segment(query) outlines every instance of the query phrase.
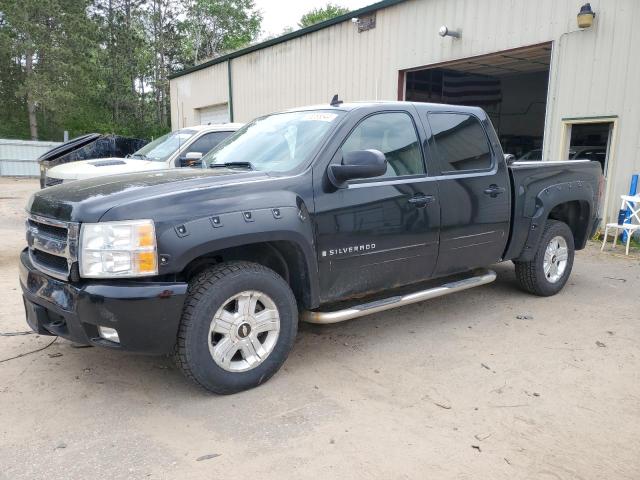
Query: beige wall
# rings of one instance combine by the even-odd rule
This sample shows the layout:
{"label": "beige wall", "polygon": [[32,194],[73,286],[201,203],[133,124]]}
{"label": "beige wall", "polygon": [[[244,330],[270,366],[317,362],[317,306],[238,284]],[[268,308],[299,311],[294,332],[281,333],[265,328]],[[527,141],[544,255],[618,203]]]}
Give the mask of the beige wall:
{"label": "beige wall", "polygon": [[[610,164],[609,213],[617,208],[617,196],[627,189],[631,172],[640,170],[640,63],[637,59],[640,48],[640,29],[634,28],[633,20],[640,17],[640,0],[592,0],[591,5],[597,15],[593,28],[577,32],[576,15],[583,0],[410,0],[377,12],[377,28],[361,33],[348,21],[232,60],[234,121],[247,121],[259,115],[296,106],[328,102],[336,92],[346,101],[380,99],[397,100],[399,70],[552,41],[553,49],[544,149],[546,158],[557,159],[561,149],[562,119],[568,117],[617,115],[616,148]],[[172,120],[174,128],[195,123],[194,109],[228,100],[227,64],[222,63],[171,81]],[[442,38],[436,33],[442,24],[462,31],[462,39]]]}
{"label": "beige wall", "polygon": [[170,80],[171,118],[172,130],[174,130],[188,126],[198,125],[199,121],[199,113],[198,109],[228,102],[228,86],[227,63],[222,63],[197,71],[185,76]]}
{"label": "beige wall", "polygon": [[606,218],[616,219],[619,206],[619,195],[628,192],[631,174],[640,172],[640,75],[640,64],[638,60],[640,45],[640,32],[634,25],[634,19],[640,15],[640,2],[633,0],[603,0],[591,3],[597,14],[594,28],[555,36],[549,93],[544,155],[551,159],[559,159],[563,153],[563,119],[580,117],[617,116],[613,150],[609,160],[606,207]]}

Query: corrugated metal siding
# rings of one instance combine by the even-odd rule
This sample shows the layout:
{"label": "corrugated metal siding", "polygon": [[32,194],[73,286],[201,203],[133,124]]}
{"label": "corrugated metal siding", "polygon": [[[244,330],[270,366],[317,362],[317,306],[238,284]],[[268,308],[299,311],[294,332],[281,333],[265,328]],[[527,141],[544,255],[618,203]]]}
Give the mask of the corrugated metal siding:
{"label": "corrugated metal siding", "polygon": [[0,176],[39,176],[39,168],[36,159],[43,154],[61,144],[57,142],[26,141],[20,140],[0,139]]}
{"label": "corrugated metal siding", "polygon": [[[640,69],[637,59],[640,42],[640,31],[634,26],[634,20],[640,13],[640,2],[633,0],[602,0],[590,2],[597,14],[594,25],[590,30],[579,31],[573,22],[554,38],[554,61],[552,65],[544,150],[545,158],[557,159],[562,151],[562,119],[581,117],[596,117],[609,115],[617,117],[617,128],[613,154],[609,161],[605,218],[611,219],[616,218],[621,195],[628,192],[631,174],[640,172]],[[581,2],[576,2],[566,15],[571,15]]]}
{"label": "corrugated metal siding", "polygon": [[[546,158],[558,158],[562,133],[562,117],[617,115],[619,119],[615,152],[610,165],[608,193],[608,214],[613,215],[619,194],[627,190],[630,174],[640,170],[640,67],[636,57],[640,47],[640,32],[633,23],[640,13],[640,2],[636,0],[591,0],[591,6],[597,14],[593,28],[578,32],[576,17],[583,0],[410,0],[377,12],[376,28],[362,33],[348,21],[232,60],[234,120],[247,121],[259,115],[295,106],[328,102],[336,92],[346,101],[379,99],[392,100],[397,99],[398,71],[448,61],[552,41],[554,50],[550,78],[544,152]],[[227,92],[227,68],[225,63],[172,80],[172,103],[174,89],[180,86],[180,108],[187,125],[192,124],[194,109],[205,105],[201,98],[217,92],[222,103]],[[440,38],[437,33],[442,24],[462,31],[462,39]]]}
{"label": "corrugated metal siding", "polygon": [[[334,93],[339,93],[346,101],[380,99],[392,100],[397,98],[398,71],[410,68],[546,42],[570,28],[575,28],[575,17],[579,7],[570,2],[547,0],[532,2],[521,0],[412,0],[378,11],[376,17],[376,28],[362,33],[349,21],[232,60],[235,117],[240,121],[246,121],[258,115],[303,104],[326,103]],[[437,32],[442,23],[463,31],[462,39],[440,38]]]}
{"label": "corrugated metal siding", "polygon": [[170,85],[171,111],[171,122],[173,130],[199,124],[199,114],[198,109],[220,104],[227,103],[228,99],[228,86],[227,63],[225,62],[193,73],[186,76],[171,80]]}

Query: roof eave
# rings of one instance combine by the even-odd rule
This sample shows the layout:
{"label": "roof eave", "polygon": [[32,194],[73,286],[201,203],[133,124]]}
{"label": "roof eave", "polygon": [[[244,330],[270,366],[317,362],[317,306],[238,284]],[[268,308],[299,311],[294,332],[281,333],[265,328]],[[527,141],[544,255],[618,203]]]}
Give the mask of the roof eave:
{"label": "roof eave", "polygon": [[286,34],[230,53],[191,67],[185,69],[168,76],[169,79],[174,79],[217,64],[223,63],[229,60],[294,39],[332,26],[362,15],[370,13],[405,1],[407,0],[383,0],[376,3],[331,19]]}

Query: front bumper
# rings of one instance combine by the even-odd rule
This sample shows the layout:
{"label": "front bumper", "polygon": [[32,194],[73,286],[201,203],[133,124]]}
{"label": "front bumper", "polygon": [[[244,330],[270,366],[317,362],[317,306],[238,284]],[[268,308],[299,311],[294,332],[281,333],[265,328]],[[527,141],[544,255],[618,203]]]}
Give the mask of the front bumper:
{"label": "front bumper", "polygon": [[[159,282],[124,280],[85,282],[74,284],[54,279],[35,269],[25,249],[20,256],[20,283],[22,288],[28,324],[37,333],[48,335],[57,335],[75,342],[129,351],[152,354],[167,354],[172,352],[176,342],[179,324],[188,284],[180,282]],[[98,326],[110,327],[118,331],[120,344],[99,337]]]}

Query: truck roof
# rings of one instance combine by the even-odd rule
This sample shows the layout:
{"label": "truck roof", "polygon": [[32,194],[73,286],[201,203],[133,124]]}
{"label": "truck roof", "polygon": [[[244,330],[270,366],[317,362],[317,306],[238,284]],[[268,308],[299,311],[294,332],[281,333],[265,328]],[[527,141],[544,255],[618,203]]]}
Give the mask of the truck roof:
{"label": "truck roof", "polygon": [[243,123],[225,123],[221,124],[197,125],[180,128],[180,130],[194,130],[199,132],[204,131],[236,131],[244,125]]}
{"label": "truck roof", "polygon": [[284,110],[286,112],[292,112],[325,109],[334,109],[342,111],[351,111],[360,108],[372,107],[382,105],[394,105],[403,106],[414,105],[423,108],[427,107],[431,110],[450,111],[463,111],[467,112],[478,111],[483,111],[479,107],[448,104],[421,102],[393,101],[359,101],[355,102],[345,102],[334,106],[328,103],[305,106]]}

